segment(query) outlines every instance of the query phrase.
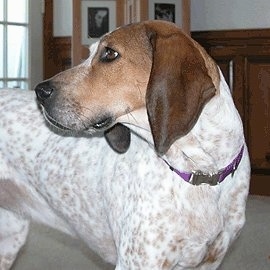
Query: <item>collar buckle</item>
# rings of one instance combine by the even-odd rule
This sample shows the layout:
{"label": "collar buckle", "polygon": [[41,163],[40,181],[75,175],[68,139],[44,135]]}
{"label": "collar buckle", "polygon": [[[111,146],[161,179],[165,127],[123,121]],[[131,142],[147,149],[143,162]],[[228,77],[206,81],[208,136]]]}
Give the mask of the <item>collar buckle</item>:
{"label": "collar buckle", "polygon": [[189,183],[193,184],[194,185],[209,184],[210,186],[214,186],[218,184],[219,184],[220,176],[220,174],[219,173],[213,174],[206,174],[201,171],[195,171],[197,172],[193,172],[190,178]]}

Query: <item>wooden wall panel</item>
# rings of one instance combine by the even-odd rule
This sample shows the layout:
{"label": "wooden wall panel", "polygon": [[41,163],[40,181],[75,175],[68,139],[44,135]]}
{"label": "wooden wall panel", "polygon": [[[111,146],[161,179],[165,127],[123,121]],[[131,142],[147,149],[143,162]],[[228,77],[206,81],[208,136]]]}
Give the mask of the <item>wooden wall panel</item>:
{"label": "wooden wall panel", "polygon": [[[249,136],[249,149],[252,162],[252,167],[255,169],[261,169],[270,170],[270,58],[266,57],[263,59],[247,59],[247,76],[248,94]],[[269,179],[270,182],[270,176]]]}

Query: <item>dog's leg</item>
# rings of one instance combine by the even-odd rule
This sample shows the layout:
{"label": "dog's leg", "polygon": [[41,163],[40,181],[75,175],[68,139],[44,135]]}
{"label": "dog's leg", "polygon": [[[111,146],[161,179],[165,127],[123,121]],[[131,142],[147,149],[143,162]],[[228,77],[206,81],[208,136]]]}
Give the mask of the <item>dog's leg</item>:
{"label": "dog's leg", "polygon": [[12,265],[16,258],[17,254],[25,242],[28,234],[29,226],[29,221],[23,219],[18,216],[12,212],[6,210],[0,207],[0,269],[5,270],[10,269]]}

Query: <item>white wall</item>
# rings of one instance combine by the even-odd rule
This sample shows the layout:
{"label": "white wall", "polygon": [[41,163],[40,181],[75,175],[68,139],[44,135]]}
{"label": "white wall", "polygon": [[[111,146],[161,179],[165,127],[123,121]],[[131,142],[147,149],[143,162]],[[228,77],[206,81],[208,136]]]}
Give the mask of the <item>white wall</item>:
{"label": "white wall", "polygon": [[[270,0],[191,0],[191,31],[215,30],[230,29],[241,29],[264,28],[270,28]],[[72,0],[54,0],[54,36],[72,36]]]}
{"label": "white wall", "polygon": [[53,2],[53,6],[54,30],[54,36],[71,36],[72,34],[72,0],[54,0]]}
{"label": "white wall", "polygon": [[191,31],[210,30],[235,29],[269,28],[270,28],[270,0],[191,0]]}

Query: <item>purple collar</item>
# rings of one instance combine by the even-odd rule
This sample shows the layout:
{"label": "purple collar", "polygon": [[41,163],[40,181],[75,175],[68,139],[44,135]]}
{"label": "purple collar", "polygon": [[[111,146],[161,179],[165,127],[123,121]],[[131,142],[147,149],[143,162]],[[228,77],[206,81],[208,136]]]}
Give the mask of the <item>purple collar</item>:
{"label": "purple collar", "polygon": [[177,174],[185,181],[193,185],[210,184],[208,185],[214,186],[221,183],[226,177],[230,174],[234,175],[234,173],[237,169],[240,162],[242,158],[244,149],[244,145],[243,145],[239,153],[233,161],[226,167],[220,170],[215,174],[206,174],[200,171],[193,172],[191,173],[185,172],[181,172],[171,166],[165,161],[169,166],[171,170],[175,172]]}

